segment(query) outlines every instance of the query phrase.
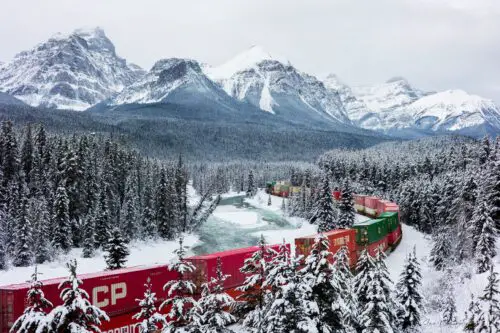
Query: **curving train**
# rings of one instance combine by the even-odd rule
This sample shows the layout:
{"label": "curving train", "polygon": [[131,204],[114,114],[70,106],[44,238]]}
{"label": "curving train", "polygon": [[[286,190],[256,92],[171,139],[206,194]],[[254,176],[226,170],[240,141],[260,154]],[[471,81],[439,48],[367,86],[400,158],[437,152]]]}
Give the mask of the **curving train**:
{"label": "curving train", "polygon": [[[131,316],[140,310],[137,300],[143,297],[143,283],[150,277],[159,303],[164,300],[163,286],[168,280],[178,279],[177,273],[168,270],[167,264],[150,266],[140,266],[96,273],[79,275],[80,279],[84,282],[83,287],[89,294],[91,302],[108,313],[110,321],[103,324],[101,331],[107,333],[138,333],[137,322]],[[356,211],[365,216],[367,220],[360,220],[350,229],[334,230],[324,233],[330,240],[331,251],[334,253],[344,246],[348,248],[351,267],[355,267],[360,251],[366,248],[374,256],[379,250],[386,251],[393,250],[399,243],[402,237],[401,227],[399,219],[399,207],[395,204],[372,196],[354,195]],[[231,276],[225,283],[225,287],[228,293],[234,296],[238,293],[235,288],[243,284],[245,277],[239,270],[245,260],[259,249],[255,246],[186,258],[197,268],[191,279],[198,285],[215,275],[217,259],[221,258],[224,273]],[[0,286],[0,329],[2,333],[7,333],[14,322],[24,311],[26,294],[30,286],[29,283]],[[294,244],[286,244],[291,251],[293,246],[297,255],[308,255],[317,235],[311,235],[294,239]],[[56,305],[60,304],[58,285],[64,278],[44,280],[43,290],[47,298]],[[335,191],[331,194],[334,200],[339,200],[341,195],[340,191]],[[277,251],[280,245],[268,245]],[[277,195],[285,196],[283,192]]]}

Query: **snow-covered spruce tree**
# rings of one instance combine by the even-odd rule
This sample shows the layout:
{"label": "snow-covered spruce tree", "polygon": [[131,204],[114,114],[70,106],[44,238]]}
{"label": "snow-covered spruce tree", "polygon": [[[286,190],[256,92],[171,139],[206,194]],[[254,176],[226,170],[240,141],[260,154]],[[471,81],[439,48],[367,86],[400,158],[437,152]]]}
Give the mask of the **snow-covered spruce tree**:
{"label": "snow-covered spruce tree", "polygon": [[252,197],[254,196],[256,192],[256,188],[255,188],[253,171],[251,170],[250,169],[248,176],[247,190],[246,193],[247,197]]}
{"label": "snow-covered spruce tree", "polygon": [[320,316],[318,304],[314,301],[313,292],[309,284],[303,280],[301,275],[297,271],[299,260],[296,258],[292,258],[289,262],[289,273],[285,274],[286,280],[283,285],[280,286],[278,291],[267,307],[265,314],[261,322],[257,322],[253,328],[253,332],[264,333],[289,333],[287,332],[302,333],[331,332],[317,330],[323,325],[320,321]]}
{"label": "snow-covered spruce tree", "polygon": [[153,333],[157,332],[160,328],[166,326],[166,320],[164,315],[159,314],[156,310],[156,305],[157,301],[156,294],[152,290],[152,285],[151,280],[149,276],[145,285],[144,299],[137,299],[140,307],[140,311],[132,316],[133,319],[141,321],[138,325],[139,333]]}
{"label": "snow-covered spruce tree", "polygon": [[441,226],[436,232],[433,236],[433,246],[430,252],[430,256],[429,260],[438,271],[442,270],[449,265],[452,247],[450,240],[450,234],[445,226]]}
{"label": "snow-covered spruce tree", "polygon": [[6,213],[1,210],[3,209],[0,209],[0,270],[6,269],[7,265],[7,257],[6,259],[7,252],[7,241],[6,243],[7,235],[5,230],[6,226]]}
{"label": "snow-covered spruce tree", "polygon": [[29,266],[32,262],[33,256],[32,245],[33,247],[32,228],[31,222],[28,218],[28,205],[27,190],[24,184],[25,191],[21,191],[22,195],[17,218],[16,229],[15,248],[13,261],[13,265],[18,267],[22,266],[23,267]]}
{"label": "snow-covered spruce tree", "polygon": [[399,305],[398,310],[398,315],[400,326],[402,330],[410,330],[419,327],[421,323],[422,299],[421,290],[420,292],[422,276],[420,270],[420,266],[414,249],[413,253],[408,254],[400,276],[400,278],[396,286],[396,298]]}
{"label": "snow-covered spruce tree", "polygon": [[166,240],[170,240],[174,239],[175,235],[174,225],[174,218],[175,218],[173,210],[175,207],[174,203],[171,189],[172,185],[167,182],[166,172],[163,168],[160,173],[160,178],[156,194],[155,211],[155,217],[157,225],[158,231],[159,236]]}
{"label": "snow-covered spruce tree", "polygon": [[97,307],[91,304],[88,293],[79,287],[84,283],[76,276],[77,263],[75,259],[66,264],[70,274],[68,278],[59,285],[61,291],[60,296],[63,304],[52,309],[37,329],[36,333],[55,332],[67,332],[90,333],[100,332],[99,328],[102,320],[110,321],[106,313]]}
{"label": "snow-covered spruce tree", "polygon": [[455,299],[453,288],[449,289],[451,290],[448,290],[445,297],[444,306],[442,313],[441,319],[444,324],[448,325],[452,325],[457,323],[457,311]]}
{"label": "snow-covered spruce tree", "polygon": [[373,272],[371,279],[368,283],[366,298],[366,302],[363,306],[360,320],[363,333],[390,333],[394,332],[394,324],[391,320],[390,300],[386,298],[383,286],[383,277],[380,271],[380,269],[377,264]]}
{"label": "snow-covered spruce tree", "polygon": [[226,310],[233,304],[234,299],[224,291],[224,282],[229,276],[222,273],[222,263],[220,258],[217,258],[216,276],[211,278],[209,282],[203,284],[202,289],[201,297],[198,301],[192,312],[192,322],[189,326],[189,332],[194,333],[229,333],[233,332],[225,327],[233,323],[238,319]]}
{"label": "snow-covered spruce tree", "polygon": [[267,271],[266,278],[264,282],[264,287],[270,287],[272,296],[276,294],[281,286],[285,284],[288,279],[288,275],[290,274],[290,252],[285,241],[284,238],[277,252],[273,255],[271,259],[267,264]]}
{"label": "snow-covered spruce tree", "polygon": [[392,292],[393,287],[393,283],[390,278],[388,269],[385,262],[386,255],[383,251],[379,250],[377,254],[375,262],[376,266],[376,271],[380,276],[380,284],[385,295],[387,302],[389,318],[393,328],[397,327],[399,323],[399,319],[397,315],[397,305]]}
{"label": "snow-covered spruce tree", "polygon": [[332,264],[333,259],[333,255],[330,251],[330,242],[321,232],[316,239],[311,249],[310,254],[306,257],[304,268],[300,269],[300,274],[305,283],[311,287],[313,299],[319,307],[320,318],[319,322],[321,326],[317,327],[318,331],[322,332],[337,331],[343,329],[344,309],[340,297],[340,287],[339,282],[334,277],[334,268]]}
{"label": "snow-covered spruce tree", "polygon": [[354,280],[354,289],[357,296],[360,309],[363,309],[368,302],[369,284],[372,279],[375,268],[375,263],[373,258],[366,249],[363,249],[358,259],[356,270],[356,274]]}
{"label": "snow-covered spruce tree", "polygon": [[129,241],[132,239],[136,239],[138,235],[139,223],[139,213],[138,209],[139,199],[137,193],[137,186],[134,182],[135,177],[131,176],[127,180],[127,189],[125,195],[124,201],[120,213],[122,226],[126,240]]}
{"label": "snow-covered spruce tree", "polygon": [[60,183],[57,189],[54,203],[53,212],[53,219],[54,231],[53,240],[55,248],[67,252],[70,250],[72,244],[71,241],[71,227],[69,218],[68,203],[68,199],[64,183]]}
{"label": "snow-covered spruce tree", "polygon": [[477,242],[475,251],[475,255],[477,264],[477,269],[478,273],[483,273],[489,270],[492,265],[492,259],[496,254],[496,242],[497,234],[493,219],[491,217],[487,212],[490,211],[487,204],[484,200],[481,205],[485,206],[483,210],[479,210],[485,214],[478,218],[477,223],[480,223],[479,220],[483,223],[481,231],[477,238]]}
{"label": "snow-covered spruce tree", "polygon": [[478,325],[481,314],[481,311],[479,302],[475,299],[473,294],[471,294],[471,301],[465,314],[465,319],[464,332],[473,333],[475,333]]}
{"label": "snow-covered spruce tree", "polygon": [[41,197],[39,198],[34,198],[30,199],[28,213],[30,221],[34,221],[33,228],[33,235],[35,258],[36,264],[41,264],[47,261],[52,257],[53,251],[51,240],[50,220],[50,216],[45,198]]}
{"label": "snow-covered spruce tree", "polygon": [[90,212],[86,218],[84,230],[84,234],[83,247],[82,254],[84,258],[89,258],[93,257],[95,250],[96,239],[95,230],[95,222],[94,213]]}
{"label": "snow-covered spruce tree", "polygon": [[166,283],[163,288],[167,293],[166,300],[160,305],[160,311],[165,308],[171,306],[167,317],[169,320],[164,332],[175,332],[181,327],[185,326],[191,320],[190,309],[192,306],[196,306],[196,302],[193,297],[196,287],[194,283],[188,279],[190,274],[194,272],[196,268],[191,262],[185,260],[186,252],[183,246],[183,239],[179,238],[179,248],[173,252],[177,255],[177,260],[168,266],[168,269],[177,273],[177,280],[171,280]]}
{"label": "snow-covered spruce tree", "polygon": [[237,298],[245,302],[245,307],[242,311],[247,312],[244,322],[244,326],[251,328],[259,327],[262,322],[264,308],[266,297],[268,291],[263,286],[266,281],[268,273],[268,263],[275,254],[274,250],[267,246],[262,234],[258,245],[259,249],[249,258],[245,259],[243,266],[240,268],[240,272],[246,275],[243,285],[236,289],[243,293]]}
{"label": "snow-covered spruce tree", "polygon": [[126,258],[130,253],[127,247],[126,241],[123,237],[119,228],[114,228],[108,241],[105,250],[106,250],[105,259],[108,269],[112,270],[116,269],[123,268],[126,262]]}
{"label": "snow-covered spruce tree", "polygon": [[474,176],[470,176],[467,180],[461,187],[459,196],[454,201],[452,206],[456,208],[452,213],[458,229],[456,240],[455,256],[459,264],[464,260],[472,257],[473,253],[471,252],[473,245],[470,235],[470,231],[472,227],[471,223],[476,202],[476,198],[477,184]]}
{"label": "snow-covered spruce tree", "polygon": [[287,211],[286,202],[285,203],[285,199],[283,196],[281,207],[281,211],[284,213],[288,212]]}
{"label": "snow-covered spruce tree", "polygon": [[271,197],[270,193],[268,196],[268,200],[267,205],[270,206],[272,205]]}
{"label": "snow-covered spruce tree", "polygon": [[479,154],[479,163],[482,164],[486,163],[490,156],[491,150],[489,138],[486,136],[485,136],[482,141],[481,148]]}
{"label": "snow-covered spruce tree", "polygon": [[112,213],[109,207],[107,195],[107,185],[106,187],[99,192],[98,198],[95,202],[95,207],[94,211],[95,221],[96,246],[105,249],[105,248],[110,237],[112,225]]}
{"label": "snow-covered spruce tree", "polygon": [[335,211],[333,206],[328,177],[325,173],[322,180],[320,191],[316,201],[315,200],[312,216],[310,219],[310,223],[317,225],[317,232],[324,232],[336,229],[338,226],[336,221],[337,215]]}
{"label": "snow-covered spruce tree", "polygon": [[347,246],[342,246],[334,256],[334,270],[333,279],[337,285],[338,283],[340,295],[340,304],[343,308],[342,312],[343,316],[342,320],[344,328],[347,333],[355,331],[360,328],[359,321],[359,305],[357,296],[354,287],[354,278],[349,263],[349,254]]}
{"label": "snow-covered spruce tree", "polygon": [[42,282],[38,280],[38,274],[36,266],[32,276],[30,288],[27,293],[27,306],[22,314],[15,322],[10,330],[10,333],[30,333],[35,332],[40,324],[45,318],[45,311],[53,307],[52,303],[46,299],[42,290],[43,284]]}
{"label": "snow-covered spruce tree", "polygon": [[355,214],[353,192],[350,183],[348,179],[345,180],[341,193],[340,201],[338,205],[339,214],[338,215],[338,221],[337,223],[339,228],[351,228],[355,221]]}
{"label": "snow-covered spruce tree", "polygon": [[490,266],[490,272],[488,278],[488,282],[484,290],[483,295],[479,299],[482,303],[485,308],[485,312],[482,312],[477,322],[477,326],[476,331],[481,333],[485,332],[489,333],[498,332],[500,329],[500,308],[499,301],[498,297],[500,292],[499,287],[500,281],[498,277],[498,273],[494,271],[494,266]]}

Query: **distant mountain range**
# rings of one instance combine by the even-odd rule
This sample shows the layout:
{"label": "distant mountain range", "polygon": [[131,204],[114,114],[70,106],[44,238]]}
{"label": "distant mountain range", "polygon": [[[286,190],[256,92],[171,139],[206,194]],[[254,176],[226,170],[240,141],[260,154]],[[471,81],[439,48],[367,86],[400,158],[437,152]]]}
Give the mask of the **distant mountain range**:
{"label": "distant mountain range", "polygon": [[30,50],[17,54],[12,61],[0,65],[0,91],[32,106],[80,111],[125,113],[133,109],[136,115],[146,109],[157,117],[164,113],[175,112],[177,116],[215,119],[221,117],[244,121],[264,121],[268,124],[282,123],[353,133],[377,133],[399,137],[414,137],[447,133],[465,134],[475,136],[500,132],[500,110],[492,101],[460,90],[451,90],[440,92],[426,92],[413,87],[403,78],[397,77],[379,85],[364,87],[350,87],[334,75],[319,77],[298,70],[285,58],[268,53],[259,46],[253,46],[224,64],[215,67],[189,59],[160,59],[150,70],[146,71],[118,56],[112,43],[101,28],[80,29],[66,35],[58,34]]}

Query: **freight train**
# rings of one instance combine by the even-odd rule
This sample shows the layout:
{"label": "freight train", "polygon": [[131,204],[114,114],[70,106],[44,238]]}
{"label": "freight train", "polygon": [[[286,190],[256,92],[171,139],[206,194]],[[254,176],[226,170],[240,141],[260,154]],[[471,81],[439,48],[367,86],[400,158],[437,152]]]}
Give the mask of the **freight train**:
{"label": "freight train", "polygon": [[[137,299],[143,298],[143,285],[149,277],[160,304],[164,299],[163,285],[168,281],[177,278],[176,273],[169,271],[166,265],[141,266],[89,274],[78,275],[83,282],[83,287],[89,294],[92,303],[107,312],[111,320],[102,324],[101,331],[107,333],[137,333],[136,321],[131,316],[139,311]],[[368,218],[357,223],[350,229],[334,230],[324,233],[330,240],[330,250],[335,254],[343,245],[348,248],[351,268],[355,268],[361,250],[366,249],[374,256],[379,250],[390,251],[398,245],[402,236],[398,212],[400,208],[395,204],[375,197],[355,195],[355,210]],[[224,274],[231,275],[225,282],[225,290],[234,297],[239,293],[235,289],[244,283],[245,277],[239,270],[245,259],[250,257],[259,247],[250,247],[203,255],[194,256],[187,258],[197,268],[190,278],[199,286],[208,279],[215,276],[217,258],[221,258]],[[26,299],[26,294],[30,286],[29,282],[0,287],[0,329],[2,333],[7,333],[14,322],[24,311]],[[60,304],[58,285],[64,278],[44,280],[43,290],[47,298],[56,305]],[[297,255],[308,255],[317,235],[311,235],[294,239],[295,251]],[[340,197],[340,192],[334,191],[331,196],[337,201]],[[269,245],[273,250],[278,250],[279,245]],[[291,244],[286,245],[291,251]]]}

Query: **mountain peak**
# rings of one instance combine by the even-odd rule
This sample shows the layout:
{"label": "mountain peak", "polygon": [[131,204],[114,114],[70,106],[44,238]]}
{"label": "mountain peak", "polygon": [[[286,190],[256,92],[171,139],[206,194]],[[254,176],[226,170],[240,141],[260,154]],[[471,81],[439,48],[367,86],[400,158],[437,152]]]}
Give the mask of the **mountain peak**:
{"label": "mountain peak", "polygon": [[408,80],[405,78],[401,76],[395,76],[391,78],[386,81],[386,83],[393,83],[402,82],[408,84]]}
{"label": "mountain peak", "polygon": [[221,79],[228,78],[239,72],[256,67],[260,63],[264,61],[276,61],[289,66],[290,62],[286,58],[269,52],[259,45],[254,45],[240,53],[227,62],[217,67],[208,68],[209,75],[216,79]]}

